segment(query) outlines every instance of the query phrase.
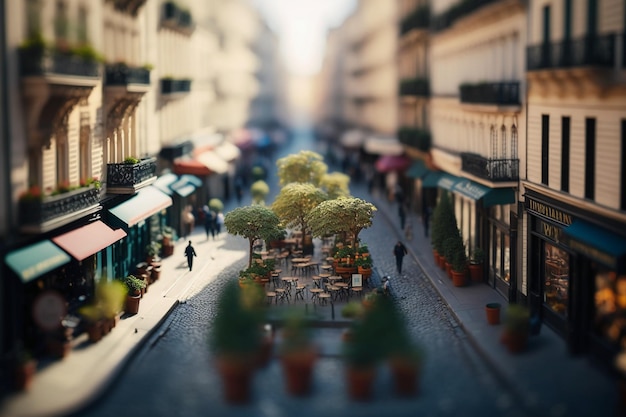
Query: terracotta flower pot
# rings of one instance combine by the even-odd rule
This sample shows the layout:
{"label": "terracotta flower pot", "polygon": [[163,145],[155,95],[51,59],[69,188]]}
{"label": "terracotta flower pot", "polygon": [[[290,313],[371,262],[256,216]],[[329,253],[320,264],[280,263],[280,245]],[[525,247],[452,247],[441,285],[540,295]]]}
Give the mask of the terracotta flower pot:
{"label": "terracotta flower pot", "polygon": [[310,394],[313,377],[313,371],[317,358],[317,350],[312,347],[308,349],[282,355],[281,361],[286,384],[287,392],[292,395],[299,396]]}
{"label": "terracotta flower pot", "polygon": [[376,369],[373,367],[354,367],[348,366],[346,372],[348,394],[351,399],[361,401],[366,401],[372,399],[373,389],[373,385],[376,375]]}
{"label": "terracotta flower pot", "polygon": [[32,359],[17,365],[15,369],[14,376],[14,385],[16,390],[21,391],[25,391],[29,390],[31,386],[35,376],[37,368],[37,360]]}
{"label": "terracotta flower pot", "polygon": [[501,342],[506,346],[510,353],[514,353],[515,354],[520,353],[526,350],[529,335],[527,331],[513,331],[509,329],[505,329],[501,336]]}
{"label": "terracotta flower pot", "polygon": [[400,396],[413,396],[417,394],[419,389],[419,376],[420,368],[419,364],[409,362],[405,360],[392,358],[389,362],[389,369],[390,369],[393,381],[395,393]]}
{"label": "terracotta flower pot", "polygon": [[221,356],[217,358],[217,365],[218,371],[222,379],[223,391],[226,401],[232,404],[239,404],[248,403],[251,398],[251,385],[253,373],[255,367],[254,360],[225,356]]}
{"label": "terracotta flower pot", "polygon": [[500,324],[500,317],[501,305],[498,303],[488,303],[485,307],[487,319],[488,323],[492,325],[496,325]]}
{"label": "terracotta flower pot", "polygon": [[453,284],[456,287],[461,287],[466,285],[466,275],[465,271],[459,272],[453,270],[451,271]]}
{"label": "terracotta flower pot", "polygon": [[483,265],[482,263],[476,264],[478,263],[470,263],[469,266],[470,276],[472,281],[475,282],[482,282],[483,280]]}
{"label": "terracotta flower pot", "polygon": [[141,297],[139,296],[133,296],[129,295],[126,299],[125,312],[128,314],[136,314],[138,313]]}

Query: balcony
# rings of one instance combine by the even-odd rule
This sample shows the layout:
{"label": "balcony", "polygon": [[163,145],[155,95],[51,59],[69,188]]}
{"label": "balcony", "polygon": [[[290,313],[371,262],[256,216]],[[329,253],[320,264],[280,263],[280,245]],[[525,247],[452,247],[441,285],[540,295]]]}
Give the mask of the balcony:
{"label": "balcony", "polygon": [[424,30],[428,29],[430,18],[430,10],[428,6],[421,6],[416,9],[411,13],[401,20],[400,25],[400,34],[404,35],[408,33],[414,29],[420,30]]}
{"label": "balcony", "polygon": [[146,158],[135,164],[123,163],[111,163],[107,164],[107,193],[114,194],[134,194],[138,190],[150,184],[156,180],[156,158]]}
{"label": "balcony", "polygon": [[20,228],[26,232],[41,233],[71,222],[84,215],[88,212],[96,211],[100,208],[99,204],[100,188],[93,185],[59,194],[41,197],[27,198],[21,198],[18,204],[19,210],[19,220]]}
{"label": "balcony", "polygon": [[518,106],[520,105],[519,82],[497,82],[495,83],[462,84],[460,87],[460,99],[462,103],[475,104],[486,104],[499,105]]}
{"label": "balcony", "polygon": [[527,47],[527,67],[528,71],[564,68],[587,67],[612,68],[615,64],[616,60],[615,45],[615,34],[610,34],[606,35],[590,36],[573,40],[569,40],[558,42],[546,43]]}
{"label": "balcony", "polygon": [[461,0],[446,11],[434,17],[432,23],[432,28],[436,31],[444,30],[450,27],[458,20],[465,17],[481,8],[482,7],[502,0]]}
{"label": "balcony", "polygon": [[424,152],[428,152],[431,147],[431,137],[430,133],[426,130],[417,128],[407,127],[403,127],[398,130],[398,139],[403,145],[414,148]]}
{"label": "balcony", "polygon": [[490,159],[474,153],[461,153],[462,166],[462,170],[477,177],[493,182],[506,182],[519,180],[519,159]]}
{"label": "balcony", "polygon": [[185,94],[190,92],[191,83],[191,79],[181,79],[165,78],[161,78],[161,94],[169,96],[176,96],[181,94]]}
{"label": "balcony", "polygon": [[408,79],[400,81],[399,90],[399,94],[402,96],[422,96],[426,97],[429,96],[429,83],[428,79],[422,78],[417,78],[413,79]]}
{"label": "balcony", "polygon": [[162,26],[186,35],[190,35],[194,31],[195,27],[191,14],[188,10],[181,8],[176,2],[168,1],[163,4],[161,24]]}
{"label": "balcony", "polygon": [[128,86],[134,84],[149,86],[150,84],[150,70],[143,67],[133,67],[117,63],[119,64],[114,64],[106,65],[105,72],[105,86]]}
{"label": "balcony", "polygon": [[113,2],[115,9],[121,12],[130,14],[132,16],[136,16],[139,10],[146,2],[146,0],[113,0]]}

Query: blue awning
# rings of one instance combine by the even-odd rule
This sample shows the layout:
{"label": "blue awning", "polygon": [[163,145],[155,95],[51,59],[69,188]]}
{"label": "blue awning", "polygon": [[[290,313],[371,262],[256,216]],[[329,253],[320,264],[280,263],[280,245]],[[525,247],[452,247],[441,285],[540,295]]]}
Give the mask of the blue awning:
{"label": "blue awning", "polygon": [[149,186],[142,189],[136,194],[128,200],[109,210],[113,215],[123,221],[127,227],[133,226],[143,220],[171,206],[172,202],[171,197],[164,193],[154,186]]}
{"label": "blue awning", "polygon": [[5,257],[5,262],[21,279],[25,283],[31,281],[44,274],[69,262],[71,257],[48,239],[9,253]]}
{"label": "blue awning", "polygon": [[422,187],[427,188],[434,188],[438,187],[438,182],[442,174],[439,172],[432,171],[427,173],[424,177],[422,181]]}
{"label": "blue awning", "polygon": [[165,194],[172,195],[173,191],[170,187],[173,184],[179,179],[178,175],[172,173],[168,173],[158,177],[156,181],[151,185],[157,188]]}
{"label": "blue awning", "polygon": [[408,177],[416,179],[423,177],[430,172],[425,165],[424,161],[420,160],[415,160],[405,173]]}
{"label": "blue awning", "polygon": [[441,188],[443,188],[449,191],[452,191],[454,187],[460,180],[460,178],[450,174],[444,173],[442,173],[438,181],[437,182],[437,186]]}
{"label": "blue awning", "polygon": [[501,205],[514,204],[516,201],[516,191],[512,188],[494,188],[489,191],[483,198],[483,206],[488,207],[496,205]]}
{"label": "blue awning", "polygon": [[618,263],[618,259],[626,255],[626,237],[621,236],[610,231],[582,220],[576,219],[568,227],[564,228],[564,233],[570,237],[569,247],[589,257],[612,267],[617,267]]}
{"label": "blue awning", "polygon": [[202,185],[202,180],[195,176],[189,174],[177,175],[170,172],[159,177],[152,185],[164,193],[171,196],[175,193],[182,197],[186,197],[193,193],[196,189]]}

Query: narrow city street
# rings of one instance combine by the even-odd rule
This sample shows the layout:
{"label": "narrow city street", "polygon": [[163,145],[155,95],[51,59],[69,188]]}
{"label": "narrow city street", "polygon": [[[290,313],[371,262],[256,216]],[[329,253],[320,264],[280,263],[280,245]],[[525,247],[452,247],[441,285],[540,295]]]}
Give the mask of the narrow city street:
{"label": "narrow city street", "polygon": [[[268,367],[257,372],[254,383],[254,400],[250,405],[233,407],[225,403],[222,397],[221,383],[208,349],[207,336],[215,311],[217,295],[227,281],[235,278],[246,262],[247,241],[224,233],[216,240],[205,241],[204,232],[197,228],[192,238],[200,248],[197,268],[188,277],[186,297],[105,394],[79,416],[139,415],[152,416],[242,415],[251,416],[350,416],[419,415],[423,416],[474,415],[525,416],[509,393],[500,386],[468,343],[463,332],[415,261],[410,256],[406,258],[402,277],[396,275],[392,247],[399,238],[389,222],[393,220],[380,211],[375,216],[372,227],[363,231],[361,240],[370,246],[378,277],[390,275],[394,296],[407,316],[412,334],[425,350],[425,359],[419,396],[411,399],[396,399],[392,392],[389,376],[382,367],[377,378],[375,397],[372,402],[364,404],[352,402],[346,394],[343,365],[337,352],[325,352],[315,368],[313,393],[307,398],[297,399],[286,395],[279,362],[274,358]],[[311,136],[297,139],[278,154],[275,158],[313,146]],[[317,329],[317,338],[340,338],[340,329]],[[352,184],[352,195],[367,199],[364,184]],[[272,193],[277,191],[272,183]],[[268,182],[276,181],[271,176]]]}

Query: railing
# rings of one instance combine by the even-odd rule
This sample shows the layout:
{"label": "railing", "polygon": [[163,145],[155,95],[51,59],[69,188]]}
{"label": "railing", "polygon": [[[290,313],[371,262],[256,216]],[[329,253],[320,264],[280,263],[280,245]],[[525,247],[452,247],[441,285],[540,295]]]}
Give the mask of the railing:
{"label": "railing", "polygon": [[400,95],[405,96],[429,96],[429,83],[428,79],[417,78],[415,79],[409,79],[400,81],[399,90]]}
{"label": "railing", "polygon": [[479,9],[480,7],[502,0],[462,0],[447,10],[447,11],[436,16],[432,20],[432,25],[433,30],[438,31],[443,30],[451,26],[455,21],[468,15]]}
{"label": "railing", "polygon": [[43,197],[42,199],[27,199],[19,201],[19,221],[20,225],[39,225],[50,220],[89,208],[99,204],[99,198],[100,190],[94,186],[90,186],[56,195]]}
{"label": "railing", "polygon": [[120,64],[115,64],[111,65],[107,65],[105,71],[105,84],[110,86],[115,85],[141,84],[146,85],[150,85],[150,72],[148,69],[140,67],[131,67]]}
{"label": "railing", "polygon": [[114,0],[113,2],[116,9],[123,12],[127,12],[133,15],[137,13],[138,9],[143,6],[146,2],[146,0]]}
{"label": "railing", "polygon": [[420,150],[426,152],[430,151],[431,145],[431,137],[430,133],[426,130],[417,128],[403,127],[398,130],[398,140],[403,144]]}
{"label": "railing", "polygon": [[420,6],[402,20],[400,24],[400,32],[402,36],[407,33],[413,29],[427,29],[430,21],[430,10],[428,6]]}
{"label": "railing", "polygon": [[156,158],[147,158],[135,164],[117,163],[113,163],[107,164],[107,187],[132,187],[156,175]]}
{"label": "railing", "polygon": [[49,73],[64,75],[87,77],[99,77],[99,65],[98,61],[85,59],[75,54],[67,54],[45,50],[33,49],[19,49],[20,71],[22,76],[37,75],[43,75]]}
{"label": "railing", "polygon": [[530,71],[544,69],[587,66],[604,67],[614,67],[616,58],[615,49],[615,34],[610,34],[599,36],[589,36],[573,40],[567,40],[559,42],[546,43],[527,47],[527,69]]}
{"label": "railing", "polygon": [[161,79],[161,93],[164,94],[185,93],[190,92],[191,80],[187,79],[171,79],[167,78],[165,79]]}
{"label": "railing", "polygon": [[483,179],[495,182],[508,181],[515,181],[519,180],[519,159],[491,159],[472,153],[461,153],[462,166],[462,170]]}
{"label": "railing", "polygon": [[182,8],[172,1],[168,1],[164,3],[162,24],[167,27],[185,33],[190,33],[194,28],[193,20],[190,12]]}
{"label": "railing", "polygon": [[520,105],[519,82],[499,82],[497,83],[464,84],[460,86],[460,97],[462,103],[480,103],[506,105]]}

